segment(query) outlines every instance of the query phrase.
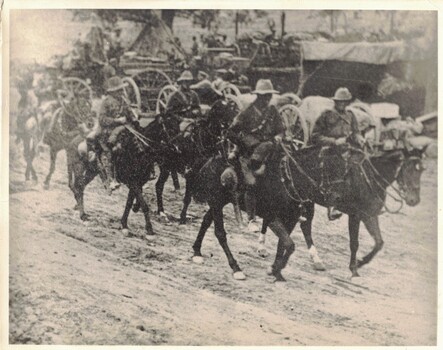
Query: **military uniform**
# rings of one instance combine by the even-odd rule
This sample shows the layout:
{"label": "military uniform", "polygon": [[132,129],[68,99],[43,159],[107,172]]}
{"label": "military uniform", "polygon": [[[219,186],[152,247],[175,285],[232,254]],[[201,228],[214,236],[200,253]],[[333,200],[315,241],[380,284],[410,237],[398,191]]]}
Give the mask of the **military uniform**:
{"label": "military uniform", "polygon": [[320,144],[326,146],[336,145],[335,144],[336,139],[343,137],[347,137],[359,134],[359,132],[357,120],[352,112],[348,111],[341,113],[335,110],[328,110],[323,112],[316,122],[311,137],[312,144]]}
{"label": "military uniform", "polygon": [[251,158],[260,162],[264,160],[267,152],[272,144],[272,140],[275,136],[284,134],[284,127],[276,106],[268,106],[261,110],[254,103],[236,117],[229,129],[232,141],[240,147],[240,152],[244,154],[251,155]]}
{"label": "military uniform", "polygon": [[[186,91],[178,90],[172,94],[168,101],[166,109],[172,113],[176,112],[178,113],[186,110],[199,109],[200,107],[200,103],[198,95],[192,90]],[[194,118],[193,113],[185,113],[182,117]]]}
{"label": "military uniform", "polygon": [[[118,134],[125,128],[125,122],[119,118],[126,117],[126,120],[131,120],[131,116],[129,108],[123,99],[123,96],[108,94],[103,102],[100,109],[98,118],[100,127],[101,129],[98,138],[99,143],[102,149],[102,153],[101,158],[104,169],[110,182],[110,186],[109,188],[111,191],[120,185],[115,181],[112,160],[112,152],[111,147],[116,142]],[[120,91],[126,86],[119,77],[116,76],[109,79],[106,84],[108,85],[107,89],[108,93]]]}

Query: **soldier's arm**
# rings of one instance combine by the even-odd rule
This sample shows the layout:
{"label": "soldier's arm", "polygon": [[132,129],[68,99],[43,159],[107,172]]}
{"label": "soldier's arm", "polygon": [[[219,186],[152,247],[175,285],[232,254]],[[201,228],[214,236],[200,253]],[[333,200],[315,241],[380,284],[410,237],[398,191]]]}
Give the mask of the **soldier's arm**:
{"label": "soldier's arm", "polygon": [[169,99],[167,103],[166,109],[169,111],[178,111],[182,106],[181,100],[179,99],[178,94],[174,93]]}
{"label": "soldier's arm", "polygon": [[327,128],[326,120],[327,112],[324,112],[317,120],[315,124],[312,132],[311,139],[312,144],[318,144],[326,146],[330,146],[335,144],[335,139],[332,137],[325,136],[328,126]]}
{"label": "soldier's arm", "polygon": [[276,107],[275,106],[271,106],[271,110],[270,112],[272,115],[273,124],[274,136],[279,136],[283,138],[285,134],[285,127],[283,123],[282,119]]}
{"label": "soldier's arm", "polygon": [[101,126],[106,127],[111,127],[119,125],[121,125],[121,123],[117,121],[116,120],[113,115],[113,114],[117,112],[115,110],[110,102],[110,101],[105,100],[102,104],[100,109],[99,116],[99,122]]}

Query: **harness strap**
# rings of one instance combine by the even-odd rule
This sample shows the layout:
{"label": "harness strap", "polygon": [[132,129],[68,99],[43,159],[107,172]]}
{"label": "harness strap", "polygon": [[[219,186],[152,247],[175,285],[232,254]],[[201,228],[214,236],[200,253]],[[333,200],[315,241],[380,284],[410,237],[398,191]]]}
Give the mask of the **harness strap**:
{"label": "harness strap", "polygon": [[319,187],[318,186],[317,182],[308,175],[298,163],[292,156],[287,148],[282,143],[280,144],[283,150],[286,155],[294,164],[297,168],[297,169],[302,175],[306,177],[309,182],[315,187]]}

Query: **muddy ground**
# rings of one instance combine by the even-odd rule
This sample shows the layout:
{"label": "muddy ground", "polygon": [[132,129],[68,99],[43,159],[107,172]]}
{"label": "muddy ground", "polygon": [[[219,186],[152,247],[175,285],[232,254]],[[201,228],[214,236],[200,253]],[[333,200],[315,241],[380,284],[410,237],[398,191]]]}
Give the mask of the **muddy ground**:
{"label": "muddy ground", "polygon": [[[323,208],[318,208],[313,227],[314,241],[327,269],[323,272],[314,271],[299,226],[292,233],[297,248],[284,272],[287,283],[275,283],[265,272],[274,259],[276,240],[270,231],[266,245],[271,256],[260,258],[257,254],[257,235],[242,232],[235,223],[231,206],[226,211],[230,247],[247,277],[245,281],[234,281],[225,256],[210,228],[203,245],[204,263],[198,266],[192,262],[192,244],[198,230],[206,206],[193,203],[190,208],[191,223],[183,227],[173,217],[178,217],[181,204],[181,195],[172,191],[172,186],[169,182],[165,191],[166,209],[171,215],[171,222],[167,223],[153,214],[153,225],[158,234],[154,243],[135,237],[126,237],[119,229],[119,220],[123,210],[127,191],[124,187],[111,196],[107,196],[98,178],[86,190],[85,201],[90,220],[83,223],[73,209],[75,201],[67,185],[65,156],[60,153],[51,188],[44,191],[41,184],[49,165],[47,152],[34,161],[40,178],[39,184],[24,183],[24,161],[19,150],[12,144],[10,178],[10,212],[9,343],[14,344],[89,344],[166,345],[434,345],[436,341],[437,292],[437,163],[435,159],[425,161],[428,168],[422,175],[422,202],[415,208],[405,207],[399,215],[383,214],[380,218],[385,245],[383,250],[371,263],[360,270],[361,277],[350,279],[349,264],[349,248],[346,217],[330,224]],[[129,223],[132,233],[141,233],[144,226],[143,214],[130,214]],[[373,243],[368,233],[362,227],[359,257],[369,251]],[[144,191],[154,211],[154,183],[150,183]]]}

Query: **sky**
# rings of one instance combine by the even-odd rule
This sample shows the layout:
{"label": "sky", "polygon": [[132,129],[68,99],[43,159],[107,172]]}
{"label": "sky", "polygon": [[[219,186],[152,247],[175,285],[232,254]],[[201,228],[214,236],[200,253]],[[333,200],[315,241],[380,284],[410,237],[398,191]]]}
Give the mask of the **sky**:
{"label": "sky", "polygon": [[[10,59],[32,64],[34,60],[40,63],[47,63],[53,54],[66,54],[72,47],[73,42],[77,39],[80,33],[85,34],[89,29],[89,25],[72,21],[72,14],[66,10],[11,10],[10,17]],[[286,11],[286,31],[312,31],[321,30],[328,31],[329,25],[327,19],[319,17],[309,18],[309,11]],[[382,28],[386,31],[389,24],[384,14],[378,14],[373,11],[365,11],[361,19],[355,20],[351,11],[348,12],[348,20],[350,27],[363,29],[369,27],[373,29]],[[191,36],[205,31],[197,27],[192,27],[190,21],[182,18],[175,18],[174,23],[174,33],[179,37],[186,48],[191,45]],[[424,12],[414,11],[413,16],[408,16],[407,20],[399,21],[399,25],[411,28],[426,28],[430,29],[432,21],[429,16],[430,12]],[[261,19],[253,22],[250,26],[241,28],[241,31],[268,30],[267,19]],[[227,19],[220,30],[234,37],[234,27],[231,19]],[[280,10],[270,11],[270,17],[274,18],[278,32],[280,31]]]}
{"label": "sky", "polygon": [[35,60],[39,63],[46,63],[53,54],[65,54],[72,48],[72,44],[81,32],[87,31],[88,26],[83,23],[72,22],[72,17],[71,13],[65,10],[11,10],[10,15],[10,60],[19,60],[26,63],[31,63]]}

